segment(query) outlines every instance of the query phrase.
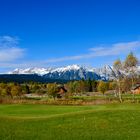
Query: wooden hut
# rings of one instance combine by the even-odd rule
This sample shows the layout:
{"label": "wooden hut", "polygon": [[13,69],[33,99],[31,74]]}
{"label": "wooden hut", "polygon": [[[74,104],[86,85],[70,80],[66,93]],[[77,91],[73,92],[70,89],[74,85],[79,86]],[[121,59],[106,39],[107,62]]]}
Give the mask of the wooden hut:
{"label": "wooden hut", "polygon": [[57,97],[60,98],[64,97],[66,92],[67,92],[67,91],[63,85],[58,85],[58,90],[59,88],[58,92],[59,90]]}
{"label": "wooden hut", "polygon": [[140,94],[140,84],[136,84],[133,88],[132,86],[132,90],[131,90],[133,94]]}

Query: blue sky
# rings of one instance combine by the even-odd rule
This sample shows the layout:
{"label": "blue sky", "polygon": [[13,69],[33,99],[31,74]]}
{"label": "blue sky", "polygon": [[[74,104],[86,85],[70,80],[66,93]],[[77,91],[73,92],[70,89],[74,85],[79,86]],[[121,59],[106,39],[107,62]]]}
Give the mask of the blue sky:
{"label": "blue sky", "polygon": [[54,67],[75,64],[90,66],[95,67],[99,67],[103,66],[107,64],[112,65],[113,61],[119,58],[123,60],[127,54],[132,50],[139,59],[140,57],[140,0],[0,0],[0,67],[0,71],[6,71],[11,70],[15,68],[38,67],[47,67],[52,66]]}

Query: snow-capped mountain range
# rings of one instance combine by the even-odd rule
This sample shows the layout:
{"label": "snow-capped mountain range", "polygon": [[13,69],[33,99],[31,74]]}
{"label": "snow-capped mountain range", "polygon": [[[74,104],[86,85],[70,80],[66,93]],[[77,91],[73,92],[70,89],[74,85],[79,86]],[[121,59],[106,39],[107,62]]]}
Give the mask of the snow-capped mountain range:
{"label": "snow-capped mountain range", "polygon": [[45,77],[43,78],[57,79],[72,80],[89,79],[89,78],[92,79],[100,80],[101,79],[103,80],[114,79],[116,73],[111,66],[108,65],[103,67],[104,68],[90,68],[82,66],[76,65],[71,65],[69,66],[57,68],[35,68],[19,69],[15,69],[14,71],[10,72],[7,73],[10,74],[35,74]]}

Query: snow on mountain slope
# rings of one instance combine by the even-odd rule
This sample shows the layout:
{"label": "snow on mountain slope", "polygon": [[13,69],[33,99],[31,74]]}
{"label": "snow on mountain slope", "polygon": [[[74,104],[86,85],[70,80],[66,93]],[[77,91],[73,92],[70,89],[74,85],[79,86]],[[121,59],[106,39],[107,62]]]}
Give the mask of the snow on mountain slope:
{"label": "snow on mountain slope", "polygon": [[105,80],[111,79],[115,79],[114,78],[116,75],[116,73],[111,66],[107,65],[102,68],[100,68],[94,69],[94,72],[99,75],[100,75],[101,78]]}
{"label": "snow on mountain slope", "polygon": [[71,65],[69,66],[57,68],[35,68],[19,69],[15,69],[14,71],[10,72],[7,73],[10,74],[36,74],[44,76],[46,78],[56,79],[73,80],[79,80],[83,78],[86,79],[90,79],[88,78],[95,79],[100,79],[100,76],[95,73],[94,71],[95,70],[90,68],[80,66],[78,65]]}
{"label": "snow on mountain slope", "polygon": [[57,71],[58,72],[64,72],[74,70],[79,70],[81,67],[78,65],[68,65],[70,66],[62,67],[54,69],[51,71],[52,73]]}
{"label": "snow on mountain slope", "polygon": [[87,79],[91,78],[92,79],[98,79],[100,78],[99,75],[98,75],[89,69],[88,68],[77,65],[70,65],[72,66],[63,67],[54,69],[49,73],[45,75],[43,75],[47,78],[58,79],[73,80]]}
{"label": "snow on mountain slope", "polygon": [[[116,75],[116,73],[111,66],[107,65],[102,68],[90,68],[77,65],[69,65],[69,66],[57,68],[34,68],[20,69],[16,69],[8,74],[37,74],[42,76],[46,78],[56,79],[73,80],[79,80],[83,78],[84,79],[89,79],[103,80],[114,79]],[[139,70],[140,72],[140,68],[139,66]]]}
{"label": "snow on mountain slope", "polygon": [[44,75],[49,73],[60,72],[64,72],[73,70],[76,71],[80,69],[81,67],[78,65],[69,65],[69,66],[57,68],[35,68],[37,67],[33,68],[19,69],[18,68],[11,72],[8,72],[8,74],[35,74]]}
{"label": "snow on mountain slope", "polygon": [[48,73],[53,69],[49,68],[48,69],[42,68],[28,68],[26,69],[15,69],[14,71],[10,72],[7,73],[10,74],[36,74],[43,75]]}

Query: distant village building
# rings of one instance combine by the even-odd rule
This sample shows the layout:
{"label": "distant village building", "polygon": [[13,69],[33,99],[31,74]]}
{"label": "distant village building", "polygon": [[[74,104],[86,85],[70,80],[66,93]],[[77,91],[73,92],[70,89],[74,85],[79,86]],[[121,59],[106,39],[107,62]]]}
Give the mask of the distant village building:
{"label": "distant village building", "polygon": [[63,85],[58,85],[58,90],[59,88],[58,92],[59,90],[57,97],[60,98],[64,97],[66,92],[67,92],[67,91]]}
{"label": "distant village building", "polygon": [[133,88],[132,86],[132,90],[131,90],[133,94],[140,94],[140,84],[136,84]]}

